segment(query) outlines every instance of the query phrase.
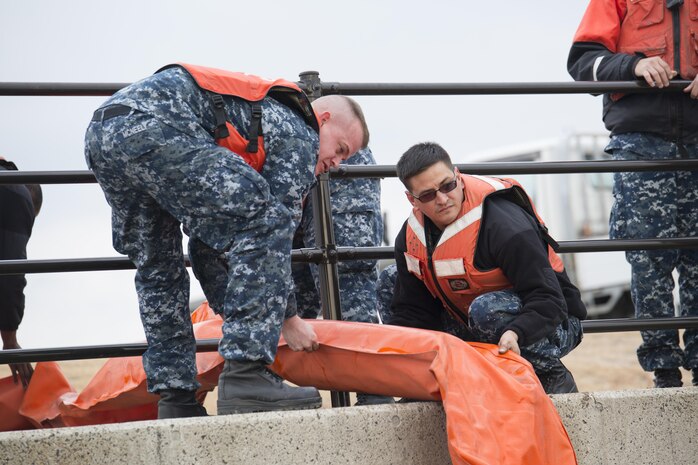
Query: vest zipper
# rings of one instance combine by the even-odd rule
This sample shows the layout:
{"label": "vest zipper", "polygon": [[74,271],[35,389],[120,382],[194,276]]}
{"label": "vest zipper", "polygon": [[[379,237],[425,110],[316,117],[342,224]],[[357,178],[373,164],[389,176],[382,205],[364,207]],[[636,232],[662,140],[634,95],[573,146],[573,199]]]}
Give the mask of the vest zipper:
{"label": "vest zipper", "polygon": [[680,38],[680,16],[679,5],[678,5],[671,9],[672,13],[673,33],[674,57],[674,66],[677,73],[681,73],[681,53],[680,47],[681,43]]}
{"label": "vest zipper", "polygon": [[[667,2],[667,8],[671,11],[672,15],[673,49],[674,47],[674,69],[680,76],[681,72],[681,30],[680,9],[689,7],[682,1],[671,1]],[[683,131],[683,112],[681,100],[671,96],[670,101],[669,109],[671,113],[671,126],[672,140],[677,143],[681,143]]]}

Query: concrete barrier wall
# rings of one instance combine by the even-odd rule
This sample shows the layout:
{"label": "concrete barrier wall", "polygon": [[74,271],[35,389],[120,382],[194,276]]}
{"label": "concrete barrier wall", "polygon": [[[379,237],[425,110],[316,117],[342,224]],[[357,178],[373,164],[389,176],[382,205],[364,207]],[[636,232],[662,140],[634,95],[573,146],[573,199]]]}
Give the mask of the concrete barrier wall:
{"label": "concrete barrier wall", "polygon": [[[439,403],[402,404],[226,416],[203,418],[138,422],[115,425],[4,433],[0,433],[0,464],[14,465],[21,464],[51,465],[126,464],[170,465],[203,464],[287,465],[314,464],[380,465],[387,464],[449,464],[443,411]],[[640,390],[552,396],[576,450],[580,465],[633,465],[650,464],[693,465],[698,463],[698,387],[660,390]]]}
{"label": "concrete barrier wall", "polygon": [[698,388],[653,389],[573,394],[553,396],[557,408],[574,446],[580,465],[606,464],[611,465],[698,465]]}

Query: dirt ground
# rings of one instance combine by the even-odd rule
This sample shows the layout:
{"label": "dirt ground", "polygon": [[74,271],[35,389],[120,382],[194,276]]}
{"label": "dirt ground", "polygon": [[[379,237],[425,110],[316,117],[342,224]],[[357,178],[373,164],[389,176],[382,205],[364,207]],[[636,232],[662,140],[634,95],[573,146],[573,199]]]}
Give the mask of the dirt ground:
{"label": "dirt ground", "polygon": [[[597,391],[650,388],[652,384],[652,375],[643,371],[639,366],[636,358],[635,351],[641,340],[638,332],[628,332],[624,333],[586,334],[581,345],[563,360],[574,375],[580,390],[588,392]],[[78,392],[84,388],[96,372],[103,364],[105,360],[86,360],[84,361],[67,361],[59,363],[69,381]],[[208,395],[205,404],[210,414],[215,413],[216,391]],[[0,377],[9,376],[10,372],[5,364],[0,369]],[[691,377],[689,372],[684,371],[684,385],[690,385]],[[329,393],[323,392],[324,406],[330,407]]]}

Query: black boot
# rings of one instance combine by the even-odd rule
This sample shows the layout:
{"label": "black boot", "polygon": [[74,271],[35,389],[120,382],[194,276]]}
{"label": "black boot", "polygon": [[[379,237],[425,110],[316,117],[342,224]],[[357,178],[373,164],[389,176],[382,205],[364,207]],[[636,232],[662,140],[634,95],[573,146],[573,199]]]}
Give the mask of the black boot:
{"label": "black boot", "polygon": [[578,392],[578,388],[571,372],[560,361],[559,364],[550,370],[543,372],[536,372],[546,393],[549,394],[557,394],[574,393]]}
{"label": "black boot", "polygon": [[692,385],[694,386],[698,386],[698,368],[693,368],[692,371]]}
{"label": "black boot", "polygon": [[160,399],[158,403],[158,419],[166,419],[191,417],[208,416],[204,407],[198,403],[195,396],[196,392],[177,389],[159,391]]}
{"label": "black boot", "polygon": [[354,406],[376,405],[383,404],[391,404],[395,403],[394,399],[393,397],[377,395],[361,393],[357,393],[357,400]]}
{"label": "black boot", "polygon": [[238,362],[230,360],[226,360],[222,371],[219,377],[217,406],[219,415],[268,411],[318,408],[323,404],[318,390],[312,387],[293,387],[284,383],[282,379],[273,373],[261,362]]}
{"label": "black boot", "polygon": [[658,369],[654,370],[654,388],[663,388],[682,387],[682,376],[680,370],[677,368],[671,368],[667,369]]}

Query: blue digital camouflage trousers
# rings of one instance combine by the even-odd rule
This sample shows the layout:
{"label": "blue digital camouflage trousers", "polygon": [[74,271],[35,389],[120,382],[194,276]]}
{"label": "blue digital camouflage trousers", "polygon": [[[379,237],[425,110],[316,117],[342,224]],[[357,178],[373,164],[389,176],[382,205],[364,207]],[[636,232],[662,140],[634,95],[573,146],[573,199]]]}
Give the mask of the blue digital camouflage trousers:
{"label": "blue digital camouflage trousers", "polygon": [[[273,361],[292,285],[290,276],[290,249],[295,224],[292,212],[273,194],[273,190],[295,192],[303,196],[314,180],[313,169],[318,140],[298,148],[298,154],[282,160],[268,159],[267,169],[276,169],[275,163],[286,165],[277,183],[266,179],[233,153],[214,144],[213,137],[195,137],[172,127],[145,113],[132,110],[131,114],[91,123],[86,133],[86,158],[112,208],[113,245],[118,252],[128,255],[137,268],[135,281],[142,321],[149,346],[143,358],[150,392],[174,388],[192,390],[196,388],[195,345],[189,311],[189,281],[183,258],[181,224],[185,227],[194,244],[196,268],[205,279],[212,276],[202,271],[224,264],[225,272],[212,281],[205,280],[201,283],[215,307],[224,314],[223,336],[218,350],[225,359]],[[274,147],[276,133],[265,129],[265,142]],[[293,160],[297,160],[298,172],[292,172]]]}
{"label": "blue digital camouflage trousers", "polygon": [[[380,207],[380,179],[361,178],[359,179],[330,179],[330,190],[335,239],[337,246],[368,247],[380,246],[383,235],[383,224]],[[350,260],[338,262],[338,271],[342,319],[347,321],[377,323],[376,281],[378,276],[376,260]],[[292,267],[298,313],[304,318],[317,318],[320,313],[319,279],[317,266],[304,263],[294,263]],[[308,196],[305,203],[301,224],[294,238],[294,248],[315,247],[315,241],[312,196]],[[375,165],[375,160],[370,149],[366,147],[341,164],[350,165]]]}
{"label": "blue digital camouflage trousers", "polygon": [[[468,327],[466,327],[445,310],[441,313],[442,319],[443,331],[465,340],[497,344],[506,327],[521,313],[522,305],[521,299],[510,289],[482,294],[474,299],[468,311]],[[556,328],[552,334],[528,346],[520,347],[522,357],[529,361],[537,373],[545,373],[560,364],[560,359],[567,354],[581,342],[583,335],[580,319],[571,316]],[[382,271],[379,278],[378,291],[382,320],[389,325],[392,315],[390,308],[397,271],[396,265],[390,265]]]}
{"label": "blue digital camouflage trousers", "polygon": [[393,264],[388,266],[387,266],[380,272],[376,288],[376,292],[378,303],[378,311],[381,321],[388,324],[392,317],[392,313],[391,306],[394,293],[394,288],[397,277],[397,266]]}
{"label": "blue digital camouflage trousers", "polygon": [[[698,172],[680,171],[627,172],[614,174],[614,202],[610,219],[610,237],[614,239],[630,239],[692,237],[698,235]],[[626,258],[632,267],[631,292],[637,318],[662,318],[675,316],[673,292],[674,286],[672,270],[678,271],[680,310],[681,316],[698,316],[698,249],[657,250],[635,250],[626,252]],[[645,371],[684,366],[689,369],[698,368],[698,329],[687,329],[684,333],[684,350],[680,348],[678,330],[650,330],[641,332],[643,341],[637,352],[640,364]],[[606,150],[616,160],[661,160],[698,158],[698,145],[693,144],[683,147],[654,135],[642,133],[630,133],[613,136]]]}

